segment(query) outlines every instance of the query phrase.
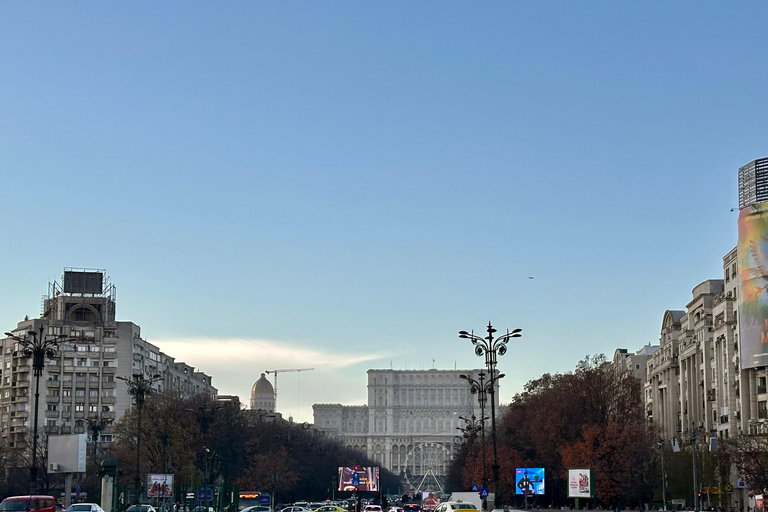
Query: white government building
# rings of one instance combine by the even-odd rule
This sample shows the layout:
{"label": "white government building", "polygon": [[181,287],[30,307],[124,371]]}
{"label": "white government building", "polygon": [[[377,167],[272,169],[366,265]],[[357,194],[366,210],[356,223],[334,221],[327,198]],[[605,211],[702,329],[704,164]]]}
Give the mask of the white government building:
{"label": "white government building", "polygon": [[[460,432],[457,428],[466,425],[458,416],[481,418],[477,395],[472,395],[468,382],[458,376],[467,374],[477,381],[478,374],[486,370],[384,370],[370,369],[368,373],[368,405],[348,406],[337,404],[313,404],[315,428],[340,441],[346,446],[361,451],[383,466],[404,477],[413,488],[422,488],[443,481]],[[498,419],[502,413],[498,409],[498,380],[494,396]],[[484,413],[490,418],[490,395]],[[490,429],[490,419],[486,425]]]}

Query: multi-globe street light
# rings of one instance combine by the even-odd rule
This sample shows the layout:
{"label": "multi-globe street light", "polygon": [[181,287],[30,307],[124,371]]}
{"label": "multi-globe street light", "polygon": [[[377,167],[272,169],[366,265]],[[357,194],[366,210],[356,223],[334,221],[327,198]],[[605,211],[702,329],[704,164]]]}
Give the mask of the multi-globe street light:
{"label": "multi-globe street light", "polygon": [[485,357],[486,365],[490,378],[489,392],[491,396],[491,416],[492,432],[493,454],[494,462],[492,467],[494,483],[494,509],[501,509],[501,495],[499,491],[499,469],[497,449],[495,412],[495,384],[499,377],[496,372],[497,357],[505,354],[507,350],[506,344],[510,339],[520,337],[522,329],[509,330],[503,335],[494,338],[495,328],[489,323],[486,329],[487,334],[485,338],[476,335],[472,332],[460,331],[458,337],[470,340],[474,346],[476,355]]}
{"label": "multi-globe street light", "polygon": [[45,365],[45,359],[54,359],[57,355],[57,347],[67,336],[63,334],[57,334],[50,336],[44,334],[44,326],[41,322],[38,333],[30,328],[22,337],[10,332],[4,333],[7,337],[16,341],[21,345],[21,355],[26,358],[33,358],[33,368],[35,379],[35,389],[33,435],[32,458],[32,465],[30,469],[30,494],[36,494],[38,469],[37,464],[39,389],[39,381]]}
{"label": "multi-globe street light", "polygon": [[[492,395],[491,382],[485,380],[486,375],[483,371],[478,374],[478,379],[474,379],[471,375],[460,375],[459,377],[467,381],[470,386],[470,393],[478,395],[478,400],[481,410],[481,433],[482,455],[482,486],[484,489],[487,485],[486,467],[485,432],[485,420],[489,419],[485,415],[485,404],[487,401],[487,396],[490,391]],[[484,498],[483,503],[484,510],[486,504]],[[504,377],[501,374],[498,378]]]}
{"label": "multi-globe street light", "polygon": [[137,420],[137,439],[136,472],[135,482],[136,492],[136,504],[140,503],[141,491],[140,460],[141,422],[141,414],[147,395],[151,394],[154,390],[152,385],[161,379],[160,375],[156,374],[149,378],[145,378],[143,374],[139,373],[134,373],[131,379],[119,376],[115,378],[126,382],[128,389],[128,393],[134,397],[138,415]]}

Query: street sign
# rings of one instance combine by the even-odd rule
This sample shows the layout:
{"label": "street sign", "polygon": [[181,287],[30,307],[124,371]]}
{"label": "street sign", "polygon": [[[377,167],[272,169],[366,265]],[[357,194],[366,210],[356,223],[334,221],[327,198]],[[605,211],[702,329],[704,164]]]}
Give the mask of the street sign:
{"label": "street sign", "polygon": [[271,502],[271,498],[270,495],[266,494],[261,494],[259,497],[259,503],[262,504],[268,504]]}
{"label": "street sign", "polygon": [[486,488],[482,488],[480,491],[480,497],[483,498],[487,498],[489,494],[489,490]]}
{"label": "street sign", "polygon": [[203,501],[212,501],[213,497],[213,494],[212,489],[198,489],[197,499]]}
{"label": "street sign", "polygon": [[478,492],[479,490],[479,486],[476,484],[472,484],[471,487],[471,491],[474,492]]}

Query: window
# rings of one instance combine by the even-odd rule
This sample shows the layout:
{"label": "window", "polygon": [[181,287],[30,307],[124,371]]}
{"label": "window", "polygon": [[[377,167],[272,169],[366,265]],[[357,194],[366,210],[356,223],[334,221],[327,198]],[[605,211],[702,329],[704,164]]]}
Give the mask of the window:
{"label": "window", "polygon": [[85,397],[85,389],[77,389],[75,393],[75,396],[79,398]]}
{"label": "window", "polygon": [[84,410],[84,403],[77,403],[75,406],[75,411],[78,412],[83,412]]}
{"label": "window", "polygon": [[112,442],[112,435],[110,434],[104,434],[100,436],[101,442],[105,443],[109,443]]}
{"label": "window", "polygon": [[89,412],[98,412],[98,405],[96,404],[90,404],[89,407]]}
{"label": "window", "polygon": [[79,366],[86,366],[87,364],[87,359],[85,358],[77,358],[76,365]]}
{"label": "window", "polygon": [[67,397],[71,397],[71,390],[69,389],[64,389],[62,392],[62,396]]}
{"label": "window", "polygon": [[97,390],[89,390],[89,398],[94,399],[98,399],[99,395],[99,391]]}
{"label": "window", "polygon": [[57,404],[48,404],[47,407],[47,411],[57,411]]}

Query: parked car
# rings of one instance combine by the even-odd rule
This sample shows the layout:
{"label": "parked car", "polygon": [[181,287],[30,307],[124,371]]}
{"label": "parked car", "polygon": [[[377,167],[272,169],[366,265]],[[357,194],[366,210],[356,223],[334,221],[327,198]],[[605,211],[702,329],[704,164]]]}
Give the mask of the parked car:
{"label": "parked car", "polygon": [[69,506],[66,510],[66,512],[105,512],[98,504],[92,503],[76,503],[78,504],[73,504]]}
{"label": "parked car", "polygon": [[0,505],[0,512],[56,512],[56,503],[54,497],[47,495],[28,495],[26,496],[15,496],[4,499]]}
{"label": "parked car", "polygon": [[382,512],[382,507],[378,505],[371,504],[364,506],[364,512]]}
{"label": "parked car", "polygon": [[257,506],[252,506],[244,508],[241,512],[273,512],[271,508],[272,507],[260,505],[255,505]]}

